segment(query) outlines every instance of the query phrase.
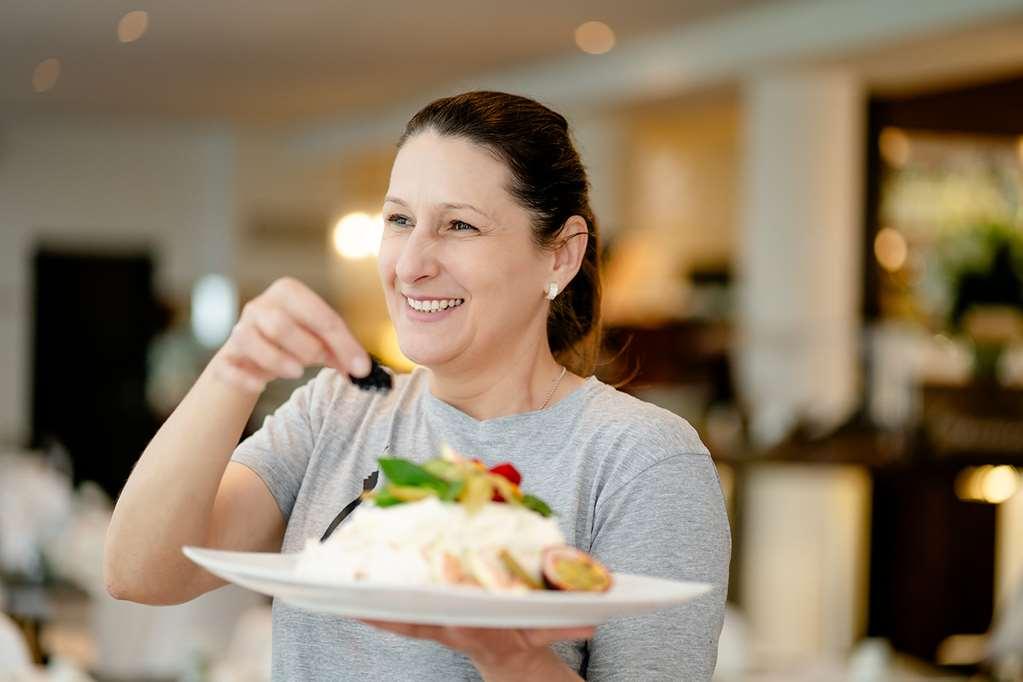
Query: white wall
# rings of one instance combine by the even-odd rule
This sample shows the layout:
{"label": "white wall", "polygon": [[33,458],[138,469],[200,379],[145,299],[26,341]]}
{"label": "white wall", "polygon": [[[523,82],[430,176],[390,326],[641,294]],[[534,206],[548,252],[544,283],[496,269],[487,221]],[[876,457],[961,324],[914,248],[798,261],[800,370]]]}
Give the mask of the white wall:
{"label": "white wall", "polygon": [[750,79],[745,85],[744,166],[741,228],[738,243],[739,297],[739,383],[752,418],[753,434],[762,444],[780,440],[799,419],[808,419],[822,426],[838,424],[855,406],[858,394],[859,293],[861,274],[861,192],[864,96],[859,79],[843,71],[799,71],[768,73]]}
{"label": "white wall", "polygon": [[150,246],[157,263],[157,286],[164,296],[185,296],[196,276],[208,271],[234,273],[234,142],[229,132],[211,127],[93,124],[80,122],[11,120],[0,123],[0,444],[17,443],[27,435],[30,405],[31,255],[37,242],[115,251]]}

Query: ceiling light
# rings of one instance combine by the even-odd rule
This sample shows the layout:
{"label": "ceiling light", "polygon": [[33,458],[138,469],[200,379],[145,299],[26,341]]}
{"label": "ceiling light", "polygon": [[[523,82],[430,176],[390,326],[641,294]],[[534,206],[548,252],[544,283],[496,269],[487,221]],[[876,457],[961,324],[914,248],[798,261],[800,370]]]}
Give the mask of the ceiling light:
{"label": "ceiling light", "polygon": [[615,36],[613,30],[605,23],[598,21],[590,21],[580,25],[575,31],[575,41],[580,50],[589,54],[603,54],[611,50],[615,44]]}
{"label": "ceiling light", "polygon": [[60,59],[54,58],[50,58],[41,62],[35,67],[32,81],[35,92],[40,93],[45,92],[53,88],[59,78],[61,67]]}
{"label": "ceiling light", "polygon": [[383,230],[382,217],[378,214],[373,216],[360,212],[354,212],[346,215],[339,220],[333,229],[332,240],[335,249],[340,256],[347,259],[358,259],[372,257],[378,254]]}

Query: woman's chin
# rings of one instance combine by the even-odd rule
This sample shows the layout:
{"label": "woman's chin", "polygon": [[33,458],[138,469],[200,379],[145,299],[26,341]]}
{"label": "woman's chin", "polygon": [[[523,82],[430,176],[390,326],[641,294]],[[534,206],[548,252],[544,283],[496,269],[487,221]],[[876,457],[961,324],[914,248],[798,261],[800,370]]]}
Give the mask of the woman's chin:
{"label": "woman's chin", "polygon": [[455,355],[449,349],[445,349],[429,347],[420,347],[411,343],[409,347],[399,344],[403,355],[414,364],[425,367],[432,367],[442,365],[452,359]]}

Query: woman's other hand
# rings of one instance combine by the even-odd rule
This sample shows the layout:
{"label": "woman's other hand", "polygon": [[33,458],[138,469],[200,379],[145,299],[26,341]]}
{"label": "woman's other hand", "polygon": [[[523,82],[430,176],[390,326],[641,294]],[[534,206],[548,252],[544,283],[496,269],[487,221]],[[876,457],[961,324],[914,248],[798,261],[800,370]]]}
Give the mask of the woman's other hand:
{"label": "woman's other hand", "polygon": [[515,629],[458,627],[362,620],[367,624],[392,633],[414,638],[431,640],[467,655],[486,681],[496,682],[506,680],[536,679],[553,680],[581,680],[549,647],[557,641],[591,639],[594,633],[594,627],[535,629]]}
{"label": "woman's other hand", "polygon": [[270,381],[277,378],[300,378],[307,366],[322,364],[358,377],[366,376],[370,369],[370,358],[351,333],[343,320],[323,299],[302,283],[292,278],[283,278],[276,281],[261,294],[244,306],[239,320],[228,339],[210,363],[214,376],[248,393],[261,393]]}

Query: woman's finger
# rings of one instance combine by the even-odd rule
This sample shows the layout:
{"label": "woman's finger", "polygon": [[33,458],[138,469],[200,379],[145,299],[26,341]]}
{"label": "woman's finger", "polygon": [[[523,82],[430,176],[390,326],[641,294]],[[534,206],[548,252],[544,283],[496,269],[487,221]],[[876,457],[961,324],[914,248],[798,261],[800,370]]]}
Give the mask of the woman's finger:
{"label": "woman's finger", "polygon": [[369,620],[363,619],[361,622],[376,628],[404,636],[420,639],[428,639],[441,642],[445,634],[445,628],[440,626],[435,626],[407,623]]}
{"label": "woman's finger", "polygon": [[316,294],[296,280],[285,278],[274,283],[267,291],[267,295],[281,306],[304,326],[311,330],[320,338],[342,368],[351,374],[361,377],[369,373],[371,367],[368,355],[354,337],[340,316]]}
{"label": "woman's finger", "polygon": [[518,631],[531,647],[539,647],[548,646],[559,641],[586,640],[591,639],[595,633],[595,628],[591,627],[580,627],[578,628],[543,629],[526,629]]}
{"label": "woman's finger", "polygon": [[285,312],[278,308],[267,308],[256,312],[253,316],[253,323],[265,337],[295,358],[301,363],[306,366],[324,362],[325,357],[325,349],[322,343],[311,333],[302,327],[300,322],[289,317]]}
{"label": "woman's finger", "polygon": [[239,337],[238,343],[246,358],[262,369],[276,377],[300,378],[304,370],[298,360],[268,340],[268,339],[254,326]]}

